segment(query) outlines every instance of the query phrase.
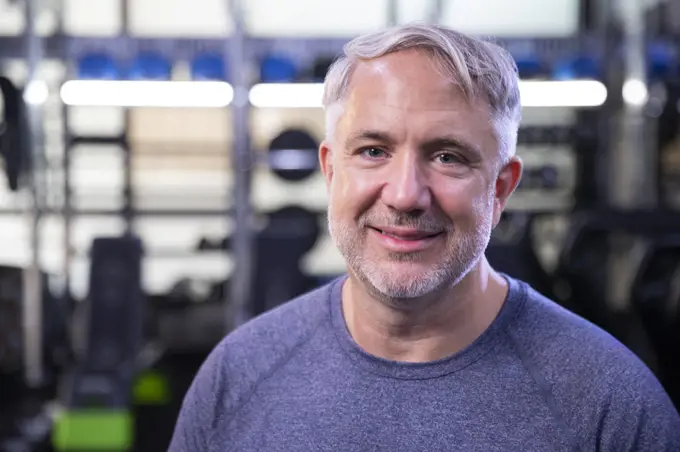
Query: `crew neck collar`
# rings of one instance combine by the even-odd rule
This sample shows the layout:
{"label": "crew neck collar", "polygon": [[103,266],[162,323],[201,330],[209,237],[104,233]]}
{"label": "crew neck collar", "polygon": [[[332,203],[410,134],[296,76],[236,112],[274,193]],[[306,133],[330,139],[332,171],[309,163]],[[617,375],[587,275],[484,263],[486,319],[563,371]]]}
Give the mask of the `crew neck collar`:
{"label": "crew neck collar", "polygon": [[474,342],[464,349],[448,357],[435,361],[419,363],[398,362],[378,357],[367,352],[360,347],[351,335],[347,327],[342,308],[342,287],[347,279],[346,275],[332,282],[329,299],[328,297],[332,327],[340,345],[343,350],[355,364],[372,373],[391,378],[402,379],[427,379],[440,377],[457,371],[468,366],[481,358],[494,348],[497,343],[503,340],[502,332],[513,320],[520,311],[527,295],[527,289],[522,283],[506,275],[502,275],[508,280],[508,292],[505,300],[497,316],[491,324]]}

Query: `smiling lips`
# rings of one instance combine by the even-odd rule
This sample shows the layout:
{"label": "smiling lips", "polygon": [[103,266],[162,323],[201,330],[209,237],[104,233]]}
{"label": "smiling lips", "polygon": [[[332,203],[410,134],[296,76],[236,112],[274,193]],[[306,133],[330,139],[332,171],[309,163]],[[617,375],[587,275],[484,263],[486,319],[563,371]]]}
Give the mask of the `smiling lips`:
{"label": "smiling lips", "polygon": [[432,245],[443,233],[439,232],[422,231],[414,228],[370,227],[369,229],[376,237],[381,245],[391,251],[398,252],[408,252],[421,251]]}

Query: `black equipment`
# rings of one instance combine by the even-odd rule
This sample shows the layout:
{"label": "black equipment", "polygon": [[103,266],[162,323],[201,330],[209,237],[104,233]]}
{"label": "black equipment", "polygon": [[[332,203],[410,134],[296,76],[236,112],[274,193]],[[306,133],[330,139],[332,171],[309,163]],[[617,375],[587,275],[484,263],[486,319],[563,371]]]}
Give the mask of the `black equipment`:
{"label": "black equipment", "polygon": [[525,281],[542,294],[550,298],[555,299],[552,279],[539,260],[532,241],[532,230],[535,218],[532,214],[515,212],[516,213],[505,213],[494,230],[489,244],[486,251],[486,256],[492,267],[497,270],[510,276]]}
{"label": "black equipment", "polygon": [[268,163],[273,173],[284,180],[292,182],[298,182],[306,179],[315,173],[318,169],[318,144],[314,138],[308,133],[302,130],[296,129],[287,129],[282,132],[271,141],[268,151]]}
{"label": "black equipment", "polygon": [[[19,267],[5,266],[0,266],[0,375],[8,375],[13,373],[20,372],[23,362],[23,313],[24,275],[25,269]],[[68,318],[69,306],[62,304],[62,299],[53,295],[50,289],[48,275],[42,273],[42,305],[43,317],[42,332],[43,354],[45,358],[46,371],[53,370],[55,366],[62,365],[68,346]],[[48,374],[48,379],[54,376]]]}
{"label": "black equipment", "polygon": [[680,234],[666,239],[656,240],[651,244],[642,260],[632,288],[632,298],[633,308],[640,316],[646,332],[655,348],[659,378],[676,405],[680,407],[680,357],[677,350],[680,345]]}
{"label": "black equipment", "polygon": [[18,191],[21,182],[21,178],[27,167],[27,162],[30,157],[30,135],[28,131],[28,125],[22,91],[8,79],[0,76],[0,86],[4,107],[4,117],[0,125],[0,154],[3,159],[9,188],[13,191]]}
{"label": "black equipment", "polygon": [[328,71],[336,59],[333,57],[323,56],[316,59],[313,64],[312,69],[312,79],[316,82],[322,83],[324,81]]}
{"label": "black equipment", "polygon": [[637,317],[628,312],[613,312],[609,306],[606,281],[610,280],[608,260],[612,250],[610,239],[615,233],[640,239],[657,240],[675,236],[680,229],[680,212],[657,210],[636,210],[624,211],[600,209],[596,211],[584,211],[573,215],[572,223],[561,254],[556,277],[569,286],[576,313],[602,327],[634,350],[638,347],[644,347],[644,340],[639,337],[644,328]]}
{"label": "black equipment", "polygon": [[267,226],[256,235],[256,257],[258,264],[258,269],[254,276],[253,287],[253,314],[258,315],[287,301],[309,290],[313,284],[312,280],[304,274],[300,266],[303,256],[313,248],[317,241],[321,231],[318,215],[298,206],[286,206],[267,215]]}
{"label": "black equipment", "polygon": [[142,345],[144,332],[144,298],[141,279],[142,244],[139,239],[128,236],[119,238],[98,238],[94,240],[91,252],[90,292],[83,308],[86,313],[85,326],[86,341],[83,359],[79,366],[70,405],[79,407],[96,406],[127,406],[129,384],[135,371],[135,360]]}
{"label": "black equipment", "polygon": [[26,270],[20,267],[0,266],[0,439],[0,451],[9,450],[42,450],[37,447],[48,441],[51,422],[44,406],[44,401],[54,399],[60,374],[68,363],[70,347],[68,333],[69,306],[61,304],[62,299],[51,294],[48,274],[42,274],[42,360],[43,378],[40,387],[28,387],[25,383],[23,368],[24,340],[23,333],[23,319],[24,275]]}
{"label": "black equipment", "polygon": [[134,440],[134,421],[132,415],[132,390],[135,376],[140,369],[138,359],[144,337],[144,295],[142,291],[141,268],[143,253],[141,241],[131,236],[110,238],[98,238],[94,240],[91,253],[90,290],[88,298],[82,302],[85,343],[82,356],[66,383],[63,396],[65,411],[55,419],[53,438],[55,449],[62,451],[128,451]]}

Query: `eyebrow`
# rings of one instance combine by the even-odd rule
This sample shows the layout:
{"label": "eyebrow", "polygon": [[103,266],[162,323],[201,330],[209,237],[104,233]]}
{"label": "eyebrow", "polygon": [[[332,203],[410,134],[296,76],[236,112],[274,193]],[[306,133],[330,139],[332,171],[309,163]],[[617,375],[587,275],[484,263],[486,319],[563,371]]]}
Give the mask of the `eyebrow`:
{"label": "eyebrow", "polygon": [[393,139],[388,133],[376,130],[365,129],[361,129],[351,134],[347,139],[345,144],[347,148],[353,147],[357,144],[363,141],[373,141],[378,142],[389,145],[394,144],[396,140]]}
{"label": "eyebrow", "polygon": [[[472,144],[458,137],[451,135],[445,135],[433,138],[421,144],[421,148],[426,150],[434,148],[457,148],[476,157],[481,157],[481,151],[478,146]],[[364,141],[372,141],[387,145],[392,145],[397,141],[388,133],[383,131],[367,129],[361,129],[351,134],[346,141],[346,147],[349,148],[353,147]]]}

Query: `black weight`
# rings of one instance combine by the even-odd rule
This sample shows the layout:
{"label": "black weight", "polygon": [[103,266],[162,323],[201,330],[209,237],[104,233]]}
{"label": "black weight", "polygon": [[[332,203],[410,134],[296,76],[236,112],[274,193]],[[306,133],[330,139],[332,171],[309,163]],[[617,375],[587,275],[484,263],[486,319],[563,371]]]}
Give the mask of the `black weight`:
{"label": "black weight", "polygon": [[257,270],[254,278],[253,295],[253,314],[257,315],[275,307],[307,291],[310,286],[310,279],[305,275],[300,267],[303,256],[314,247],[321,232],[319,216],[315,213],[298,206],[288,206],[272,212],[268,216],[268,224],[258,235],[256,241],[256,254]]}
{"label": "black weight", "polygon": [[632,285],[632,306],[639,315],[646,332],[652,343],[656,354],[659,377],[677,406],[680,406],[680,357],[677,350],[680,345],[680,297],[677,289],[680,282],[680,236],[656,240],[647,250]]}
{"label": "black weight", "polygon": [[609,250],[607,231],[585,226],[574,225],[563,246],[556,271],[556,279],[569,288],[570,308],[576,313],[606,330],[618,337],[625,334],[614,319],[607,303],[607,294],[605,284],[607,280],[607,266]]}
{"label": "black weight", "polygon": [[554,300],[553,283],[551,277],[540,262],[535,251],[531,237],[531,233],[535,219],[531,215],[518,213],[506,213],[493,232],[490,242],[485,253],[488,260],[493,268],[512,277],[528,282],[535,290]]}
{"label": "black weight", "polygon": [[22,174],[25,169],[30,150],[28,129],[26,117],[26,109],[21,90],[14,85],[10,80],[4,77],[0,77],[0,91],[2,95],[4,106],[4,119],[0,128],[0,154],[4,160],[5,170],[9,188],[13,191],[18,190]]}
{"label": "black weight", "polygon": [[318,144],[314,138],[306,131],[299,129],[288,129],[283,131],[272,140],[269,146],[268,153],[268,163],[273,173],[284,180],[292,182],[298,182],[306,179],[313,175],[318,169]]}

